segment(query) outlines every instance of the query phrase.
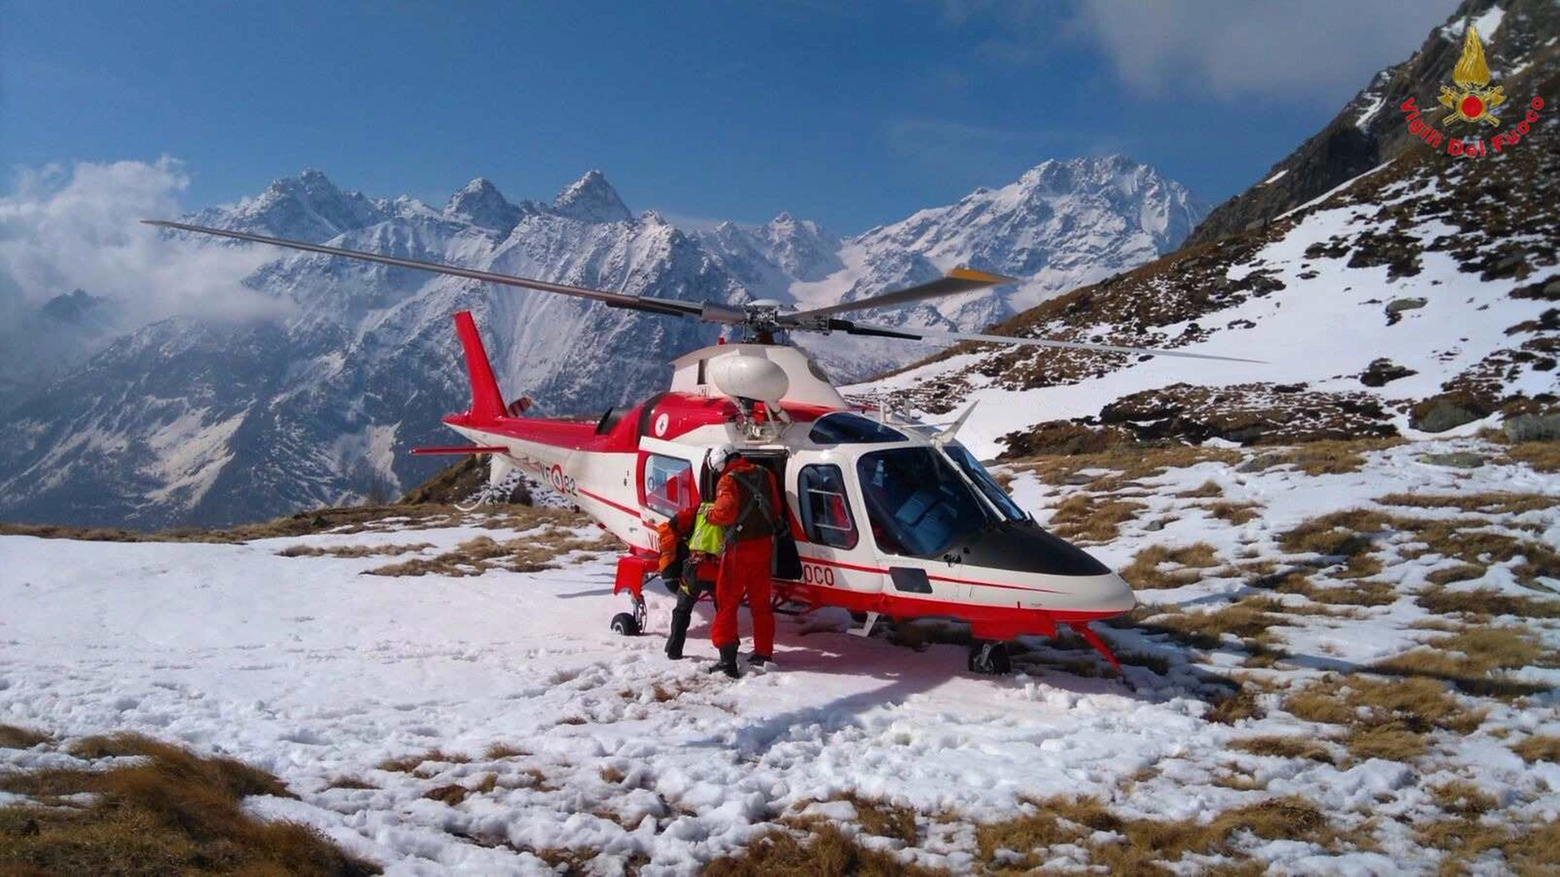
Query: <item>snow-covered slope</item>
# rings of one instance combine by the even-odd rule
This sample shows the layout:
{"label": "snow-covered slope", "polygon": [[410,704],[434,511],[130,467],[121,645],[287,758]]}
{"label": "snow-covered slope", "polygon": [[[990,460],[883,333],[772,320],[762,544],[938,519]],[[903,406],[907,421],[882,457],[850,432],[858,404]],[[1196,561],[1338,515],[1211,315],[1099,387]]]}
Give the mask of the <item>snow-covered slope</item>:
{"label": "snow-covered slope", "polygon": [[[1476,430],[1486,418],[1551,411],[1560,399],[1560,261],[1555,246],[1560,237],[1560,118],[1548,112],[1517,146],[1475,161],[1453,159],[1430,149],[1410,152],[1261,227],[1182,251],[1042,305],[998,327],[999,333],[1170,348],[1263,360],[1252,364],[1029,349],[958,349],[879,381],[851,388],[859,397],[899,396],[903,406],[937,416],[976,401],[981,406],[960,436],[987,454],[1023,453],[1077,437],[1079,428],[1106,427],[1106,437],[1221,439],[1250,443]],[[1552,74],[1543,84],[1551,91],[1560,81]]]}
{"label": "snow-covered slope", "polygon": [[[595,414],[662,388],[671,358],[715,339],[716,327],[615,310],[556,296],[482,288],[469,282],[309,255],[282,255],[258,269],[245,283],[287,304],[285,320],[235,325],[174,318],[96,345],[97,355],[53,375],[7,366],[7,385],[0,385],[0,517],[143,526],[249,520],[372,494],[391,495],[426,478],[438,463],[410,458],[407,448],[449,440],[438,418],[462,406],[465,392],[448,315],[461,308],[475,311],[507,394],[531,394],[544,413]],[[194,214],[197,223],[657,297],[734,302],[759,297],[818,304],[927,279],[959,262],[1037,277],[1020,295],[1043,295],[1071,279],[1088,279],[1132,266],[1173,245],[1191,223],[1184,191],[1144,167],[1115,158],[1043,164],[1012,185],[842,241],[812,223],[783,214],[764,227],[685,232],[649,212],[634,217],[600,171],[590,171],[548,202],[511,203],[487,180],[475,179],[439,209],[411,198],[377,199],[339,189],[319,170],[277,181],[256,197]],[[906,363],[927,349],[901,343],[862,357],[841,337],[816,344],[847,377]],[[1012,311],[1004,296],[979,307],[887,315],[887,319],[934,320],[973,329]],[[174,235],[168,247],[247,246]]]}

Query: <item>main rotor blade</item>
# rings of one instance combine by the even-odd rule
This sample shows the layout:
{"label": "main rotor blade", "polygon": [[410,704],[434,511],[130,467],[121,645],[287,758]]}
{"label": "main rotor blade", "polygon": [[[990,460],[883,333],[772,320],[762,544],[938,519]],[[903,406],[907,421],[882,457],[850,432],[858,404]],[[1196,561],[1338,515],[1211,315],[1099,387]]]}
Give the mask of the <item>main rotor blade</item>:
{"label": "main rotor blade", "polygon": [[[556,293],[603,302],[610,306],[673,316],[700,316],[706,305],[702,303],[630,295],[464,268],[438,263],[407,259],[304,242],[162,220],[140,220],[147,225],[225,237],[329,255],[454,276],[502,285]],[[725,322],[719,318],[712,322]]]}
{"label": "main rotor blade", "polygon": [[862,299],[785,315],[790,319],[801,319],[896,305],[921,300],[952,295],[993,286],[1021,282],[1016,278],[964,268],[954,268],[946,276],[927,283]]}
{"label": "main rotor blade", "polygon": [[1262,364],[1267,364],[1261,360],[1151,348],[1105,345],[1046,339],[967,333],[958,333],[883,326],[840,320],[834,326],[850,334],[869,335],[933,341],[960,341],[1046,347],[1097,352],[1109,352]]}

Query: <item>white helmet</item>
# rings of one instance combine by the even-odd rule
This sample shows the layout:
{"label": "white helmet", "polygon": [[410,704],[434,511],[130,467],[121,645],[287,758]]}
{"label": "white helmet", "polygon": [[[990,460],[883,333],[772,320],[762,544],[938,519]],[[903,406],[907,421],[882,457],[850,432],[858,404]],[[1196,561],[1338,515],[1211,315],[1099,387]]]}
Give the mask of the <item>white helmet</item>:
{"label": "white helmet", "polygon": [[723,443],[712,447],[708,453],[708,462],[712,471],[719,472],[724,466],[728,459],[737,454],[735,449],[730,443]]}

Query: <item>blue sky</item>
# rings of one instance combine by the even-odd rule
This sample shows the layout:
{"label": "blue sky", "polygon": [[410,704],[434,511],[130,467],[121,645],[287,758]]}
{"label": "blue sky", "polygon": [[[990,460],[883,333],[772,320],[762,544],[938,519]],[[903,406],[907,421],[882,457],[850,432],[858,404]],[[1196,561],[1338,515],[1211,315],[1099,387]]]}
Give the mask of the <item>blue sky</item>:
{"label": "blue sky", "polygon": [[962,0],[836,4],[812,0],[763,3],[112,3],[0,2],[0,163],[9,168],[174,156],[192,181],[179,200],[188,209],[233,200],[311,165],[341,184],[379,197],[408,193],[437,204],[475,175],[488,176],[512,199],[548,197],[589,168],[602,169],[633,210],[653,208],[675,217],[764,221],[783,209],[848,234],[963,195],[978,185],[999,186],[1043,159],[1119,151],[1157,166],[1209,202],[1237,193],[1318,128],[1379,68],[1404,59],[1456,5],[1448,0],[1318,0],[1308,3],[1165,0],[1152,4],[1109,0],[1039,3]]}

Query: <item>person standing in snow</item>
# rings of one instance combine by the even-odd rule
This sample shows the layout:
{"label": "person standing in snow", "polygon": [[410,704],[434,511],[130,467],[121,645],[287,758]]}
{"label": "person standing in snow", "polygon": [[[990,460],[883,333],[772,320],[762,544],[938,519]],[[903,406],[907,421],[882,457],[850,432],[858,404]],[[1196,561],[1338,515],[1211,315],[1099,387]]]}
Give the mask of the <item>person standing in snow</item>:
{"label": "person standing in snow", "polygon": [[739,645],[737,609],[745,595],[753,621],[754,650],[747,660],[756,667],[771,662],[775,624],[771,604],[771,569],[775,534],[784,523],[782,499],[772,473],[737,454],[730,445],[720,445],[710,451],[709,463],[712,470],[720,473],[714,502],[706,517],[709,523],[726,528],[722,555],[716,582],[716,614],[710,638],[720,653],[720,661],[709,670],[723,672],[734,679],[741,675],[736,659]]}
{"label": "person standing in snow", "polygon": [[659,526],[662,578],[677,596],[666,646],[667,657],[676,660],[683,658],[683,650],[694,607],[702,594],[714,590],[713,573],[724,536],[724,529],[707,523],[707,513],[713,504],[705,503],[696,508],[686,508]]}

